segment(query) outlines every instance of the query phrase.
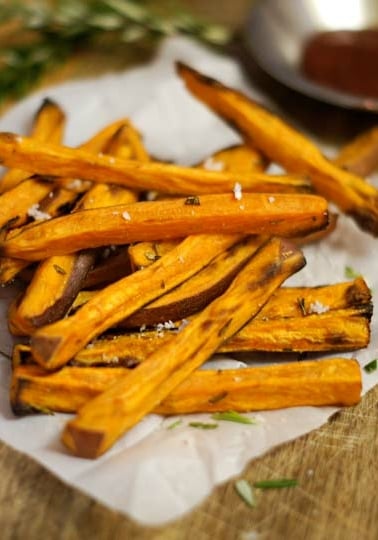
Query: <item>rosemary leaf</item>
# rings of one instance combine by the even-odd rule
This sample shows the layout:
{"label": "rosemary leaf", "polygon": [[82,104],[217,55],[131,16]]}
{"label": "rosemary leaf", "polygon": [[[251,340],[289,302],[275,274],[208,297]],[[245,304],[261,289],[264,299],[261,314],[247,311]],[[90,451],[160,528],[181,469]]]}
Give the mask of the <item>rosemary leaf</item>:
{"label": "rosemary leaf", "polygon": [[277,489],[281,488],[294,487],[298,485],[298,481],[295,479],[287,478],[284,478],[280,479],[274,479],[255,482],[254,482],[253,486],[256,488],[261,489]]}
{"label": "rosemary leaf", "polygon": [[212,429],[216,429],[218,426],[218,424],[214,423],[210,423],[194,422],[194,421],[189,423],[189,426],[195,428],[207,430]]}
{"label": "rosemary leaf", "polygon": [[363,367],[363,368],[366,373],[371,373],[377,370],[378,364],[378,360],[376,359],[374,359]]}
{"label": "rosemary leaf", "polygon": [[[17,29],[9,41],[15,45],[6,46],[0,43],[0,103],[9,98],[18,98],[25,94],[46,72],[65,60],[76,51],[91,47],[103,42],[102,38],[106,37],[106,42],[112,51],[121,50],[124,43],[133,44],[155,45],[157,38],[181,32],[216,46],[223,45],[228,42],[231,36],[227,28],[205,22],[176,8],[174,12],[167,5],[163,15],[155,11],[146,0],[57,0],[53,3],[33,0],[27,3],[21,1],[13,0],[10,6],[0,5],[0,22],[7,23],[17,20]],[[33,41],[21,45],[17,38],[33,30]]]}
{"label": "rosemary leaf", "polygon": [[249,424],[251,425],[256,424],[256,420],[250,418],[246,416],[242,415],[237,412],[233,411],[227,411],[225,412],[220,412],[212,414],[212,418],[215,420],[222,421],[227,421],[245,424]]}

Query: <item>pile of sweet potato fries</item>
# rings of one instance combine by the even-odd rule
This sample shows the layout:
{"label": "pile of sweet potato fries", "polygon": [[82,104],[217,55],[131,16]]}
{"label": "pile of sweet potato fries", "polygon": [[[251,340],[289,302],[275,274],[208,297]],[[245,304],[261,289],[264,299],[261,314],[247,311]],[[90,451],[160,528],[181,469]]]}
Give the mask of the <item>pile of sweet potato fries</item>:
{"label": "pile of sweet potato fries", "polygon": [[[17,278],[25,283],[24,291],[12,304],[8,317],[10,331],[17,336],[30,336],[30,343],[15,345],[10,400],[15,414],[57,411],[77,413],[64,430],[63,441],[76,455],[93,458],[102,454],[123,434],[151,411],[166,415],[230,410],[242,412],[302,405],[353,405],[360,399],[361,375],[358,360],[338,358],[285,363],[234,370],[198,370],[215,352],[327,352],[359,350],[369,344],[372,309],[371,292],[362,277],[347,282],[314,287],[281,287],[282,283],[306,264],[300,245],[321,240],[337,226],[337,216],[327,210],[329,201],[351,217],[368,233],[378,236],[378,190],[357,173],[366,175],[378,165],[376,129],[353,140],[333,161],[326,159],[312,142],[249,98],[179,63],[176,70],[190,92],[239,131],[243,142],[234,147],[223,149],[193,168],[159,162],[148,155],[139,133],[127,118],[110,124],[77,149],[61,146],[66,116],[57,103],[46,99],[36,115],[30,137],[0,132],[0,161],[9,168],[0,183],[0,225],[3,233],[0,248],[0,281],[3,286]],[[265,170],[272,161],[286,170],[286,175],[268,175]]]}

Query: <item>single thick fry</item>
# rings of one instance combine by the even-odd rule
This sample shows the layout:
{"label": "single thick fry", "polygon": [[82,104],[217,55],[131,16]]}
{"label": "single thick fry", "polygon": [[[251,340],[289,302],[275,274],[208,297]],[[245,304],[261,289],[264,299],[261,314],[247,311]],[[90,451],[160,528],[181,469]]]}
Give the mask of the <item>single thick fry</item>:
{"label": "single thick fry", "polygon": [[378,128],[377,126],[360,134],[348,144],[343,147],[334,162],[339,166],[356,174],[363,176],[367,176],[373,172],[378,166]]}
{"label": "single thick fry", "polygon": [[[252,367],[228,370],[198,370],[193,372],[180,384],[152,411],[164,415],[177,415],[191,413],[234,411],[244,412],[302,406],[353,405],[359,402],[361,390],[361,372],[358,362],[354,359],[333,358],[316,361],[306,361],[260,367]],[[127,374],[127,368],[97,368],[64,367],[55,373],[50,373],[35,365],[20,365],[13,368],[10,398],[11,406],[14,413],[19,416],[32,413],[53,412],[75,413],[88,402],[105,391]]]}
{"label": "single thick fry", "polygon": [[[224,291],[232,279],[237,267],[241,254],[233,253],[232,248],[213,260],[208,266],[174,289],[144,307],[117,325],[119,327],[133,328],[150,326],[169,321],[178,321],[186,318],[201,310],[213,299]],[[373,309],[370,290],[362,278],[357,278],[354,282],[350,282],[318,287],[300,287],[294,288],[282,287],[273,295],[254,319],[253,325],[257,320],[267,321],[278,319],[282,321],[282,325],[287,330],[285,323],[290,324],[290,332],[294,327],[288,318],[303,318],[313,314],[326,314],[332,311],[351,309],[355,310],[369,320]],[[336,337],[340,337],[339,347],[348,345],[347,330],[335,332],[336,325],[332,325],[333,334],[325,328],[321,338],[325,340],[324,346],[328,347],[332,339],[337,346]],[[72,306],[76,309],[89,300],[97,293],[94,291],[81,291]],[[355,341],[355,334],[351,334],[351,343],[359,343],[364,347],[370,333],[363,331],[359,340]],[[298,330],[300,335],[307,330],[302,324]],[[285,345],[278,345],[279,349],[284,349]],[[314,327],[314,333],[320,330]],[[362,323],[363,329],[366,324]]]}
{"label": "single thick fry", "polygon": [[[357,350],[368,346],[370,339],[370,322],[371,312],[368,307],[335,310],[327,313],[309,315],[305,317],[297,317],[273,319],[262,319],[256,317],[230,339],[221,345],[217,351],[219,353],[255,352],[297,353],[312,352],[336,352]],[[133,367],[146,360],[148,356],[156,351],[165,344],[175,339],[176,331],[162,329],[157,330],[131,333],[119,335],[112,335],[111,339],[103,339],[93,342],[90,348],[80,351],[71,362],[80,365],[125,365],[129,367]]]}
{"label": "single thick fry", "polygon": [[[47,97],[43,101],[35,116],[30,136],[37,141],[54,143],[59,144],[62,140],[63,132],[65,125],[65,114],[58,104]],[[14,187],[23,180],[29,177],[32,174],[26,170],[18,169],[11,169],[3,175],[0,181],[0,194]]]}
{"label": "single thick fry", "polygon": [[233,125],[242,133],[246,140],[250,140],[265,154],[273,161],[281,165],[290,173],[306,175],[311,178],[313,184],[318,192],[337,205],[346,213],[353,217],[360,227],[376,236],[378,235],[378,190],[362,178],[350,172],[343,170],[333,163],[325,158],[314,144],[300,133],[276,116],[236,90],[229,88],[183,64],[178,62],[177,67],[178,73],[192,94]]}
{"label": "single thick fry", "polygon": [[76,454],[83,457],[94,458],[102,454],[125,432],[151,411],[197,368],[213,354],[222,342],[232,336],[250,319],[258,312],[274,291],[285,279],[303,267],[305,263],[303,256],[299,250],[284,240],[272,239],[259,249],[241,271],[224,294],[214,301],[170,342],[153,354],[135,370],[129,373],[103,393],[80,409],[78,416],[67,424],[63,434],[63,442]]}
{"label": "single thick fry", "polygon": [[297,192],[303,190],[308,191],[310,185],[308,181],[302,177],[266,175],[262,173],[240,174],[205,170],[156,162],[139,162],[101,155],[94,156],[81,149],[76,149],[45,143],[36,144],[33,139],[2,132],[0,136],[0,158],[5,165],[12,167],[33,166],[34,172],[41,174],[57,175],[63,177],[76,177],[91,181],[118,184],[141,191],[146,190],[155,190],[161,192],[177,194],[198,194],[231,192],[238,183],[245,191],[262,192]]}
{"label": "single thick fry", "polygon": [[[186,238],[179,246],[157,261],[150,267],[130,275],[110,285],[95,295],[93,299],[80,308],[74,315],[40,329],[33,335],[31,340],[33,356],[40,364],[48,369],[54,369],[66,363],[93,338],[143,306],[184,281],[193,275],[206,265],[221,252],[239,241],[241,236],[211,235],[197,235]],[[258,240],[252,239],[245,243],[241,242],[240,249],[246,250],[246,259],[252,255],[259,245]]]}
{"label": "single thick fry", "polygon": [[193,198],[146,202],[83,211],[60,217],[21,232],[14,236],[10,233],[1,247],[1,255],[32,260],[37,260],[54,255],[60,255],[92,247],[98,247],[111,244],[123,244],[132,242],[179,238],[189,235],[202,233],[245,234],[260,234],[286,236],[297,236],[325,227],[328,221],[327,202],[320,196],[299,194],[277,194],[273,196],[266,194],[244,194],[241,200],[237,200],[232,194],[197,196],[193,205]]}

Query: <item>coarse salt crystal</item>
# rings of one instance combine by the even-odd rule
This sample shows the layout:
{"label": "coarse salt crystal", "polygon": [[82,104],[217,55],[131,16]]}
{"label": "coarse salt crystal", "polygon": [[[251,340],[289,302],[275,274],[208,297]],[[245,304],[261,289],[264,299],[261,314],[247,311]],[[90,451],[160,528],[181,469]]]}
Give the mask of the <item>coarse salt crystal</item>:
{"label": "coarse salt crystal", "polygon": [[314,301],[316,302],[311,303],[309,308],[308,313],[313,313],[320,314],[328,312],[330,308],[329,307],[329,306],[324,305],[320,302],[318,301]]}
{"label": "coarse salt crystal", "polygon": [[122,213],[122,218],[127,221],[130,221],[131,219],[131,218],[130,214],[126,211],[125,211],[123,212]]}
{"label": "coarse salt crystal", "polygon": [[67,186],[68,189],[74,190],[78,190],[82,189],[83,185],[83,181],[79,179],[73,179]]}
{"label": "coarse salt crystal", "polygon": [[240,183],[236,182],[233,189],[235,199],[237,200],[241,200],[242,198],[242,187]]}
{"label": "coarse salt crystal", "polygon": [[47,213],[40,210],[39,209],[39,204],[34,204],[28,209],[27,214],[28,216],[33,218],[34,220],[39,221],[47,220],[51,218],[51,215]]}
{"label": "coarse salt crystal", "polygon": [[276,200],[274,196],[269,196],[268,199],[269,203],[272,203],[276,201],[274,200]]}
{"label": "coarse salt crystal", "polygon": [[225,166],[223,162],[216,160],[212,157],[210,157],[204,161],[203,166],[204,169],[214,171],[219,171],[219,172],[224,170]]}

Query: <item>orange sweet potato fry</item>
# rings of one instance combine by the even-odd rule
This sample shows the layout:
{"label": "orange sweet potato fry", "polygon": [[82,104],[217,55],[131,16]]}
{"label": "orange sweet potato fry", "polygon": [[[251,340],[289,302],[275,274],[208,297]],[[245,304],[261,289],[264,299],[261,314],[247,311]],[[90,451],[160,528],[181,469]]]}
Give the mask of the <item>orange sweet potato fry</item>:
{"label": "orange sweet potato fry", "polygon": [[209,195],[193,198],[146,202],[83,211],[64,216],[25,230],[15,235],[9,235],[1,247],[1,255],[36,260],[53,255],[60,255],[92,247],[99,247],[105,245],[177,238],[187,235],[203,233],[211,234],[221,232],[225,234],[241,233],[246,234],[262,234],[286,236],[296,236],[314,231],[326,226],[328,222],[327,204],[324,198],[313,195],[295,194],[277,194],[273,195],[245,193],[240,201],[231,194]]}
{"label": "orange sweet potato fry", "polygon": [[238,129],[243,135],[246,140],[250,140],[273,161],[281,165],[289,172],[308,176],[318,192],[337,205],[346,213],[353,217],[360,227],[375,236],[378,236],[378,190],[362,178],[352,173],[342,169],[324,157],[315,145],[307,138],[273,114],[239,92],[227,87],[215,80],[208,77],[181,63],[177,63],[177,70],[190,92]]}
{"label": "orange sweet potato fry", "polygon": [[182,194],[197,194],[231,192],[238,183],[245,191],[264,192],[296,192],[309,189],[309,182],[302,177],[269,175],[261,173],[241,174],[213,171],[156,162],[136,162],[132,160],[117,159],[104,155],[92,156],[86,150],[70,148],[46,143],[36,145],[32,138],[20,137],[10,133],[0,133],[0,158],[6,166],[19,167],[33,164],[34,173],[56,175],[63,177],[76,177],[97,182],[108,182],[139,190],[154,190],[165,193]]}
{"label": "orange sweet potato fry", "polygon": [[[179,385],[155,408],[154,412],[163,415],[178,415],[192,413],[237,411],[244,412],[302,406],[324,406],[339,405],[350,406],[359,402],[361,390],[361,371],[357,361],[353,359],[334,358],[317,361],[304,361],[260,367],[224,370],[196,370]],[[53,412],[75,413],[88,402],[105,391],[127,374],[127,367],[99,368],[65,367],[54,373],[45,372],[39,365],[16,365],[13,370],[10,400],[13,412],[19,416],[32,413]]]}

